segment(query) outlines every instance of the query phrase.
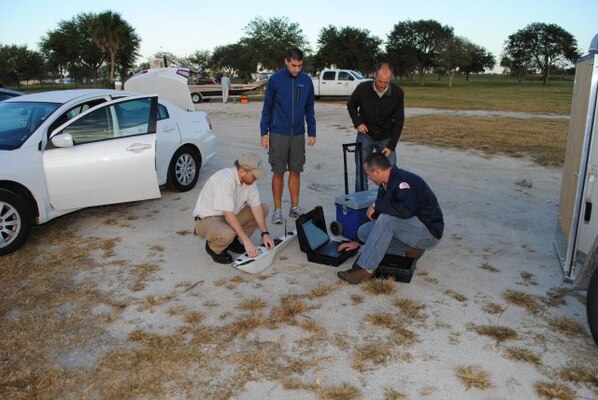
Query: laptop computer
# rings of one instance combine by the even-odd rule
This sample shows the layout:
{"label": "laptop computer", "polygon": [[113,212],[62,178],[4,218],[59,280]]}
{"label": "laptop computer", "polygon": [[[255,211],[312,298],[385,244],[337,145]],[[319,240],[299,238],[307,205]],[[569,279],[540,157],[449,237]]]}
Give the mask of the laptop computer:
{"label": "laptop computer", "polygon": [[301,251],[307,253],[308,261],[333,266],[338,266],[357,253],[357,249],[348,251],[339,251],[338,246],[344,242],[342,241],[331,240],[327,232],[326,224],[321,206],[317,206],[312,210],[296,219],[296,225],[300,247]]}

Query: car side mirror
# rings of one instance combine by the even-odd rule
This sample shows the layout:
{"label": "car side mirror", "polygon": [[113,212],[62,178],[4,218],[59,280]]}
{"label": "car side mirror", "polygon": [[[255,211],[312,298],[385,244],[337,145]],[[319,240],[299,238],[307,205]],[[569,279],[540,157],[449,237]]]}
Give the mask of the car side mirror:
{"label": "car side mirror", "polygon": [[60,148],[65,148],[72,147],[74,146],[74,142],[71,134],[69,133],[61,133],[52,137],[51,140],[53,145]]}

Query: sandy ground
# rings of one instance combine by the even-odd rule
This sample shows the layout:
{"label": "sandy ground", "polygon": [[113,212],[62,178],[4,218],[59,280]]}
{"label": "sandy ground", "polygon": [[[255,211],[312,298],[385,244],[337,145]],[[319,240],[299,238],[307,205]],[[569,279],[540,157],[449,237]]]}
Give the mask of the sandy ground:
{"label": "sandy ground", "polygon": [[[296,379],[326,386],[348,383],[358,388],[363,399],[383,399],[389,387],[413,399],[538,399],[534,385],[539,382],[564,383],[581,398],[594,398],[593,390],[559,380],[558,370],[577,363],[595,369],[598,365],[598,352],[589,336],[582,299],[565,290],[561,303],[551,306],[555,288],[571,289],[562,279],[552,245],[560,186],[561,169],[540,167],[528,161],[399,143],[398,151],[399,165],[424,177],[436,193],[444,213],[446,228],[440,245],[422,256],[411,284],[398,283],[396,293],[387,296],[364,293],[363,285],[342,285],[318,301],[318,305],[301,316],[318,324],[331,336],[340,335],[350,343],[346,349],[323,343],[317,350],[326,360]],[[76,224],[79,236],[121,237],[115,253],[131,263],[157,262],[161,266],[143,291],[126,295],[135,297],[164,296],[177,292],[176,304],[206,313],[206,325],[222,325],[222,314],[233,310],[240,301],[257,296],[266,300],[268,309],[277,304],[282,295],[307,293],[317,285],[337,283],[337,271],[351,267],[349,261],[338,268],[309,263],[296,242],[289,245],[266,272],[267,281],[213,262],[203,249],[204,241],[188,233],[192,228],[191,212],[203,183],[215,170],[230,166],[242,152],[254,151],[266,159],[265,151],[257,145],[261,102],[221,104],[213,101],[196,107],[208,112],[219,138],[217,159],[202,169],[197,187],[186,194],[164,191],[160,200],[128,204],[127,213],[153,216],[127,221],[126,226],[102,224],[103,214],[82,212]],[[354,134],[344,105],[317,103],[318,143],[307,151],[306,171],[302,176],[301,205],[308,210],[319,204],[324,207],[327,223],[335,219],[334,197],[344,192],[341,144],[354,141]],[[394,332],[366,322],[366,315],[387,312],[402,320],[401,312],[392,302],[396,299],[408,299],[425,304],[425,320],[405,323],[419,338],[417,344],[397,345],[388,361],[361,371],[351,367],[355,347],[374,341],[387,342]],[[177,326],[165,313],[175,300],[146,311],[130,308],[109,328],[113,336],[122,338],[136,329],[168,334]],[[315,399],[317,394],[306,390],[286,390],[280,382],[261,379],[247,383],[235,399]],[[279,341],[289,353],[298,352],[295,342],[306,335],[295,326],[276,330],[259,329],[249,334],[249,339]],[[490,374],[491,389],[467,388],[456,376],[456,368],[474,366]],[[508,326],[518,332],[518,339],[498,343],[495,339],[475,333],[476,325]],[[503,295],[508,289],[535,296],[540,306],[537,313],[507,302]],[[509,359],[504,352],[512,346],[529,349],[541,359],[542,367]],[[586,333],[566,335],[551,327],[550,321],[565,317],[581,323]],[[258,182],[263,201],[272,205],[269,178]],[[113,278],[84,276],[80,279],[93,279],[108,291],[117,286]],[[245,279],[232,290],[213,283],[241,275]],[[200,282],[193,290],[181,293],[180,284]],[[483,309],[493,303],[504,310],[493,315]],[[278,237],[284,228],[269,224],[270,232]],[[220,304],[215,308],[201,307],[210,299]],[[285,190],[283,205],[285,216],[288,211],[288,194]],[[150,250],[157,245],[164,249],[158,254]],[[351,300],[358,296],[363,298],[362,304]]]}

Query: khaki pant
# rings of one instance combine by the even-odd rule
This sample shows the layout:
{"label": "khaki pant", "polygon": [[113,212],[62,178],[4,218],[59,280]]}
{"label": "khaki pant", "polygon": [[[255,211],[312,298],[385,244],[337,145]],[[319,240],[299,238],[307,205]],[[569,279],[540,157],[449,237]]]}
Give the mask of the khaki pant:
{"label": "khaki pant", "polygon": [[[235,231],[228,224],[223,216],[210,216],[194,222],[195,224],[194,234],[206,239],[209,246],[215,253],[220,254],[229,246],[237,235]],[[257,228],[257,223],[253,215],[249,206],[244,206],[237,216],[244,232],[250,237]],[[264,216],[268,215],[268,206],[262,203],[261,205]]]}

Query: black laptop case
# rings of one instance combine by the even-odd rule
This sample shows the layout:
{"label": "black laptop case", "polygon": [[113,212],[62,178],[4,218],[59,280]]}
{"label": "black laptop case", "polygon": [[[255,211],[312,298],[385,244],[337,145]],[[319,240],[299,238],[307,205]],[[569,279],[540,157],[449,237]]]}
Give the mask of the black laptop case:
{"label": "black laptop case", "polygon": [[338,251],[338,246],[343,242],[331,240],[328,234],[322,207],[317,205],[314,209],[296,219],[296,227],[301,251],[307,253],[307,259],[312,262],[334,266],[338,266],[357,253],[357,249],[349,251]]}

